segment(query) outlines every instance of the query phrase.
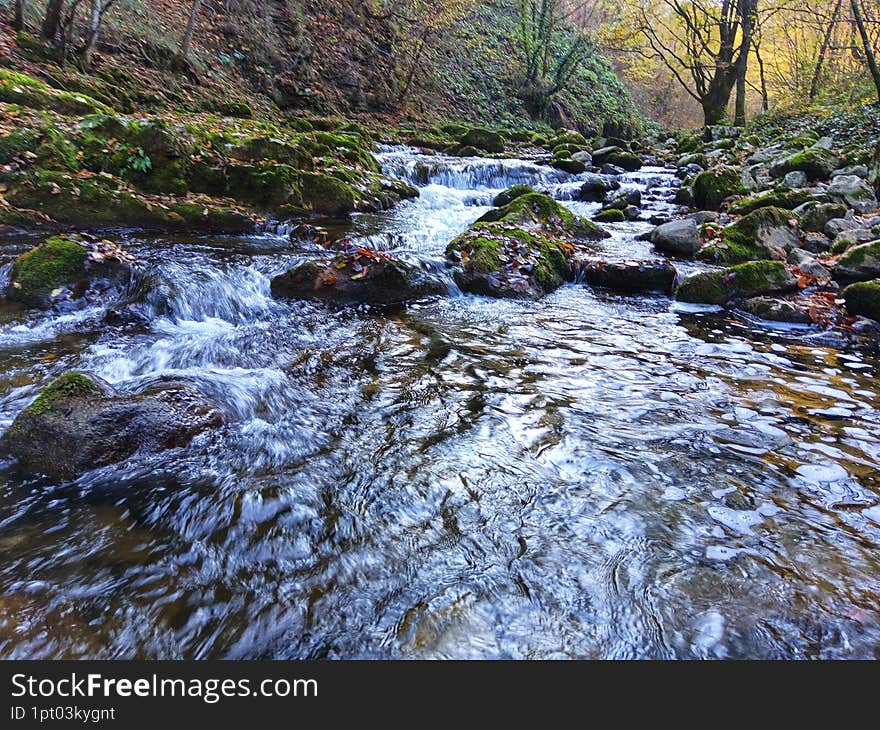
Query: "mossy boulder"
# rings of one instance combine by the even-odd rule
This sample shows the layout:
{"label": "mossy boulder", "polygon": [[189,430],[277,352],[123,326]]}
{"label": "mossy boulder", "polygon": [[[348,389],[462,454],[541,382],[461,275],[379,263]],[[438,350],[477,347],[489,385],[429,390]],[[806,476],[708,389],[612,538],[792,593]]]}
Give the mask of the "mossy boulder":
{"label": "mossy boulder", "polygon": [[790,172],[797,171],[805,173],[810,180],[818,180],[827,179],[833,171],[839,167],[841,161],[839,156],[832,151],[821,147],[811,147],[784,158],[770,167],[770,175],[776,178],[783,177]]}
{"label": "mossy boulder", "polygon": [[608,164],[613,165],[627,171],[632,172],[639,170],[643,165],[641,158],[636,154],[626,151],[619,151],[606,154],[601,164]]}
{"label": "mossy boulder", "polygon": [[500,153],[505,151],[505,139],[500,133],[484,128],[471,128],[460,138],[460,144],[465,147],[473,147],[491,153]]}
{"label": "mossy boulder", "polygon": [[835,238],[830,248],[830,253],[835,254],[840,254],[854,246],[870,242],[878,238],[871,229],[856,228],[841,231]]}
{"label": "mossy boulder", "polygon": [[878,209],[878,201],[874,190],[867,180],[854,175],[838,175],[833,180],[827,191],[829,196],[834,200],[844,203],[859,213],[866,213]]}
{"label": "mossy boulder", "polygon": [[79,228],[140,227],[164,230],[202,231],[216,233],[250,233],[256,227],[253,218],[245,212],[218,201],[208,201],[185,199],[158,205],[138,194],[117,179],[98,175],[89,178],[77,179],[62,173],[44,171],[17,177],[5,194],[8,202],[17,209],[44,212],[55,224],[75,226]]}
{"label": "mossy boulder", "polygon": [[498,194],[492,201],[493,205],[497,207],[503,207],[513,202],[516,198],[537,192],[529,185],[523,184],[519,184],[511,187]]}
{"label": "mossy boulder", "polygon": [[728,269],[695,273],[685,278],[674,294],[676,299],[685,302],[724,305],[736,300],[777,292],[791,291],[797,288],[797,280],[780,261],[755,261],[734,266]]}
{"label": "mossy boulder", "polygon": [[724,200],[733,196],[741,195],[746,192],[740,171],[732,168],[722,168],[705,171],[697,175],[692,182],[691,191],[696,207],[702,210],[718,210]]}
{"label": "mossy boulder", "polygon": [[570,174],[577,175],[586,171],[587,167],[583,162],[566,157],[560,158],[554,157],[550,164],[555,168],[561,170]]}
{"label": "mossy boulder", "polygon": [[526,230],[511,223],[499,222],[482,222],[474,225],[448,245],[446,252],[448,260],[457,266],[454,272],[455,281],[463,291],[500,298],[524,298],[537,299],[555,289],[572,276],[570,260],[574,250],[573,246],[540,230]]}
{"label": "mossy boulder", "polygon": [[772,207],[765,207],[754,211],[722,229],[719,236],[720,240],[712,243],[700,250],[697,255],[701,260],[717,263],[733,264],[751,260],[784,259],[788,251],[798,246],[801,238],[797,227],[792,224],[792,212]]}
{"label": "mossy boulder", "polygon": [[300,191],[303,204],[314,212],[334,216],[342,216],[347,215],[356,210],[356,197],[352,186],[328,174],[315,172],[313,173],[303,173],[300,177]]}
{"label": "mossy boulder", "polygon": [[831,203],[809,202],[793,210],[799,217],[801,229],[807,232],[823,232],[827,223],[831,220],[844,217],[849,209],[844,204],[838,203]]}
{"label": "mossy boulder", "polygon": [[863,316],[880,322],[880,280],[871,280],[851,284],[843,289],[841,296],[844,300],[847,311],[854,316]]}
{"label": "mossy boulder", "polygon": [[445,293],[445,288],[441,282],[418,265],[407,263],[382,252],[364,249],[338,253],[334,258],[305,261],[287,272],[272,279],[271,292],[274,297],[285,299],[313,299],[341,305],[365,303],[375,305],[397,304],[431,295]]}
{"label": "mossy boulder", "polygon": [[752,195],[736,201],[729,206],[729,212],[735,215],[745,215],[761,208],[772,207],[788,210],[792,210],[814,199],[810,190],[786,190],[778,189]]}
{"label": "mossy boulder", "polygon": [[108,384],[86,373],[68,372],[52,381],[27,408],[21,412],[0,439],[0,452],[16,459],[20,469],[30,475],[42,474],[59,480],[72,479],[90,470],[122,461],[137,452],[148,453],[186,445],[198,433],[222,425],[225,415],[199,394],[182,386],[167,385],[135,396],[120,394]]}
{"label": "mossy boulder", "polygon": [[593,217],[594,220],[599,223],[618,223],[626,221],[626,216],[622,210],[617,208],[608,208],[598,212]]}
{"label": "mossy boulder", "polygon": [[836,280],[867,280],[880,277],[880,239],[849,248],[840,258],[833,270],[833,275]]}
{"label": "mossy boulder", "polygon": [[57,236],[50,238],[17,258],[10,269],[7,299],[30,306],[44,307],[62,299],[79,299],[91,291],[95,292],[124,287],[128,281],[131,258],[112,244],[97,242],[93,245],[73,239]]}
{"label": "mossy boulder", "polygon": [[587,140],[579,131],[563,129],[558,131],[554,141],[555,145],[572,145],[582,149],[587,146]]}
{"label": "mossy boulder", "polygon": [[574,239],[596,240],[609,237],[609,233],[595,224],[576,215],[549,196],[541,193],[533,192],[517,197],[507,205],[490,211],[483,215],[478,222],[505,222],[528,227],[535,227],[558,236]]}

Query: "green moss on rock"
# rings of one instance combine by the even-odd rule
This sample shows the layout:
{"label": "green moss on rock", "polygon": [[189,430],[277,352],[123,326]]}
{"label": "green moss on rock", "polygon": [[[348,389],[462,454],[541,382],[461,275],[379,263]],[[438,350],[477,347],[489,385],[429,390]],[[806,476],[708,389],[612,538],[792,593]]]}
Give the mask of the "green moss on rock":
{"label": "green moss on rock", "polygon": [[76,242],[60,237],[51,237],[43,243],[18,257],[11,268],[8,299],[28,304],[34,304],[58,287],[72,283],[84,275],[88,252]]}
{"label": "green moss on rock", "polygon": [[615,208],[609,208],[611,209],[601,210],[594,216],[594,220],[600,223],[617,223],[625,221],[626,218],[622,210]]}
{"label": "green moss on rock", "polygon": [[738,170],[731,168],[726,168],[719,170],[710,170],[703,172],[696,176],[692,184],[692,193],[696,206],[701,209],[712,210],[718,210],[725,199],[735,195],[741,195],[746,192],[741,179],[741,174]]}
{"label": "green moss on rock", "polygon": [[812,199],[812,193],[807,190],[774,190],[747,197],[737,201],[730,205],[729,211],[736,215],[744,215],[764,207],[773,207],[781,209],[792,210]]}
{"label": "green moss on rock", "polygon": [[687,277],[676,290],[675,298],[684,302],[724,305],[734,300],[775,292],[795,289],[797,285],[796,280],[780,261],[755,261],[737,265],[724,270],[700,272]]}
{"label": "green moss on rock", "polygon": [[356,201],[355,194],[351,186],[333,176],[321,173],[307,173],[300,175],[301,196],[304,205],[315,212],[330,215],[346,215],[356,210]]}
{"label": "green moss on rock", "polygon": [[505,142],[504,138],[500,133],[484,128],[472,128],[463,135],[460,140],[461,145],[467,147],[474,147],[492,153],[500,153],[505,151]]}
{"label": "green moss on rock", "polygon": [[519,184],[513,186],[498,194],[493,200],[493,205],[497,207],[503,207],[509,204],[518,197],[537,192],[529,185],[523,184]]}
{"label": "green moss on rock", "polygon": [[863,316],[880,322],[880,281],[873,280],[851,284],[844,288],[841,295],[844,300],[847,310],[852,316]]}
{"label": "green moss on rock", "polygon": [[24,413],[33,416],[41,415],[51,410],[58,401],[65,401],[72,398],[85,397],[102,394],[102,389],[94,379],[87,375],[80,372],[72,371],[60,376],[53,380],[44,388],[33,402],[25,409]]}
{"label": "green moss on rock", "polygon": [[758,208],[720,231],[720,242],[705,247],[698,252],[697,257],[702,260],[717,263],[733,264],[747,261],[770,259],[774,256],[774,244],[780,244],[776,247],[783,248],[793,243],[797,237],[797,233],[789,225],[791,212],[773,207]]}

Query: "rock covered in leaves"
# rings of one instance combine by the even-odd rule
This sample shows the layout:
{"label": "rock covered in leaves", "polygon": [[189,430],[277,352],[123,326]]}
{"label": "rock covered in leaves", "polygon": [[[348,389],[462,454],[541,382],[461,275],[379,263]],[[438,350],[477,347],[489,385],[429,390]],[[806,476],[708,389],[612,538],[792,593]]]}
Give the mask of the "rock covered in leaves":
{"label": "rock covered in leaves", "polygon": [[591,286],[605,288],[624,293],[662,292],[667,293],[672,291],[678,272],[670,262],[665,260],[651,260],[611,262],[586,260],[579,265],[578,270],[584,281]]}
{"label": "rock covered in leaves", "polygon": [[136,452],[155,452],[186,445],[197,434],[223,424],[226,415],[201,395],[182,386],[165,385],[138,395],[122,395],[108,384],[88,374],[69,372],[51,382],[28,407],[21,412],[0,439],[0,451],[16,459],[20,468],[30,474],[43,474],[58,479],[72,479],[89,470],[122,461]]}
{"label": "rock covered in leaves", "polygon": [[791,291],[797,289],[797,278],[779,261],[755,261],[737,265],[723,270],[707,271],[693,274],[684,279],[675,293],[675,298],[682,302],[724,305],[733,301],[776,292]]}
{"label": "rock covered in leaves", "polygon": [[419,266],[402,261],[386,253],[370,248],[354,247],[333,257],[305,261],[285,273],[273,278],[271,282],[271,293],[275,298],[296,299],[314,299],[336,304],[361,304],[384,305],[400,303],[447,291],[442,282]]}
{"label": "rock covered in leaves", "polygon": [[130,268],[137,260],[112,241],[83,236],[54,236],[16,258],[10,270],[10,279],[6,295],[8,300],[35,307],[47,307],[64,300],[73,300],[114,290],[122,290],[129,282]]}
{"label": "rock covered in leaves", "polygon": [[511,223],[499,222],[482,222],[474,225],[450,243],[447,248],[447,258],[458,267],[454,271],[455,281],[463,291],[502,298],[538,298],[552,291],[571,278],[570,259],[575,250],[573,245],[541,230],[527,230]]}
{"label": "rock covered in leaves", "polygon": [[577,244],[609,237],[608,232],[593,223],[577,216],[547,195],[532,192],[517,196],[510,203],[487,213],[466,231],[448,244],[447,259],[455,265],[454,278],[463,291],[497,297],[520,298],[538,298],[555,289],[571,277],[571,259]]}

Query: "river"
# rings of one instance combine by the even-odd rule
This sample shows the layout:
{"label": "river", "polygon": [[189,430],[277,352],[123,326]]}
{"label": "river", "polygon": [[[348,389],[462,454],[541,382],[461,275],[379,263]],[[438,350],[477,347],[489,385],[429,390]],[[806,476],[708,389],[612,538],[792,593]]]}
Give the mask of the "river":
{"label": "river", "polygon": [[[316,303],[275,301],[269,296],[269,279],[319,248],[308,240],[291,240],[283,229],[242,238],[159,237],[131,230],[117,236],[157,282],[135,322],[106,321],[106,303],[52,314],[0,312],[0,428],[6,428],[49,379],[71,368],[91,371],[129,393],[171,378],[195,384],[230,413],[228,426],[199,436],[187,447],[91,471],[71,484],[21,480],[6,463],[0,472],[0,657],[18,658],[874,658],[880,645],[880,418],[874,353],[838,347],[816,329],[768,324],[708,308],[684,308],[662,296],[621,296],[570,283],[537,303],[464,296],[449,281],[449,295],[412,304],[405,311],[333,310]],[[357,215],[345,234],[441,270],[445,244],[489,208],[493,195],[516,182],[543,186],[582,215],[598,206],[572,201],[579,179],[525,160],[457,160],[386,147],[378,155],[388,173],[418,184],[422,196],[385,214]],[[675,181],[670,171],[650,167],[621,180],[643,191],[645,214],[670,211]],[[615,235],[602,243],[607,259],[657,256],[649,244],[635,240],[651,224],[639,221],[606,225]],[[7,263],[30,242],[9,240],[1,248]]]}

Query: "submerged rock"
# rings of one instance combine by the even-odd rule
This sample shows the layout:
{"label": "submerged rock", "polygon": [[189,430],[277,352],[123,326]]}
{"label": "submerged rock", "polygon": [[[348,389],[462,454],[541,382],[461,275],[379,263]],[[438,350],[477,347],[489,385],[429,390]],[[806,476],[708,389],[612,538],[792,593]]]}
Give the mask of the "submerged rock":
{"label": "submerged rock", "polygon": [[764,296],[749,299],[741,303],[739,308],[754,316],[764,320],[797,324],[809,324],[813,322],[809,312],[788,301]]}
{"label": "submerged rock", "polygon": [[764,294],[797,289],[797,280],[780,261],[756,261],[737,265],[727,269],[697,273],[687,277],[675,291],[675,298],[684,302],[723,305],[735,300],[749,298]]}
{"label": "submerged rock", "polygon": [[585,282],[589,285],[626,293],[659,292],[667,293],[671,292],[678,273],[674,266],[667,260],[628,261],[616,262],[594,261],[587,260],[581,263],[579,270]]}
{"label": "submerged rock", "polygon": [[352,251],[339,253],[331,259],[320,259],[305,261],[287,272],[273,278],[271,282],[271,293],[276,298],[299,299],[313,299],[338,304],[357,304],[361,303],[377,305],[397,304],[435,294],[443,293],[446,289],[441,282],[418,266],[406,263],[387,254],[373,249],[358,248]]}
{"label": "submerged rock", "polygon": [[20,468],[31,474],[43,474],[58,479],[72,479],[89,470],[122,461],[136,452],[155,452],[186,445],[196,434],[223,424],[226,416],[199,394],[182,386],[168,385],[134,396],[119,394],[108,384],[88,374],[69,372],[52,381],[26,409],[21,412],[0,440],[0,451],[17,459]]}

